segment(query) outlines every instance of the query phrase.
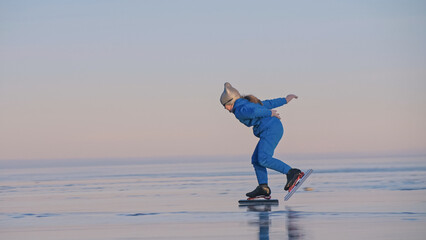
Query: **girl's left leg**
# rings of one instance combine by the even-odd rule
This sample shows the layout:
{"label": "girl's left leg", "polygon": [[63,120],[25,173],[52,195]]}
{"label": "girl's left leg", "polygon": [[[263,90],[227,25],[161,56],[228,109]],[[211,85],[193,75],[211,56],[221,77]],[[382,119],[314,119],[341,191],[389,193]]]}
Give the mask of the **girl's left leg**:
{"label": "girl's left leg", "polygon": [[281,124],[275,124],[267,130],[261,134],[259,142],[256,149],[257,151],[257,157],[259,165],[266,168],[269,168],[284,174],[287,174],[291,167],[285,163],[280,160],[273,157],[274,151],[276,147],[281,139],[283,134],[283,128]]}

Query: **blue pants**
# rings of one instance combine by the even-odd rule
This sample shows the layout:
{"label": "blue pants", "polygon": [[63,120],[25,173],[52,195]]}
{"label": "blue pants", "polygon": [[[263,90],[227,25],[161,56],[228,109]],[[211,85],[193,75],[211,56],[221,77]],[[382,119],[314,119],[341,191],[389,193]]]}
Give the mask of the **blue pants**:
{"label": "blue pants", "polygon": [[281,121],[276,121],[272,122],[259,136],[260,139],[258,143],[252,156],[252,163],[254,167],[257,178],[259,184],[268,184],[267,168],[272,169],[281,173],[287,174],[291,167],[280,160],[273,158],[274,151],[277,145],[281,139],[283,135],[284,130]]}

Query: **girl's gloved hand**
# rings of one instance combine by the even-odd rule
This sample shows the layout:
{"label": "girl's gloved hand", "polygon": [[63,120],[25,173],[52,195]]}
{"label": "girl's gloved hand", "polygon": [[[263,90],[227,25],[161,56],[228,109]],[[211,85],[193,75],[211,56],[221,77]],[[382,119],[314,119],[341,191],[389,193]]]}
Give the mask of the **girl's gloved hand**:
{"label": "girl's gloved hand", "polygon": [[276,111],[278,110],[271,110],[272,114],[271,113],[271,117],[277,117],[278,119],[282,119],[281,118],[278,112]]}
{"label": "girl's gloved hand", "polygon": [[287,95],[286,99],[287,103],[291,101],[293,98],[297,99],[299,97],[293,94],[288,94],[290,95]]}

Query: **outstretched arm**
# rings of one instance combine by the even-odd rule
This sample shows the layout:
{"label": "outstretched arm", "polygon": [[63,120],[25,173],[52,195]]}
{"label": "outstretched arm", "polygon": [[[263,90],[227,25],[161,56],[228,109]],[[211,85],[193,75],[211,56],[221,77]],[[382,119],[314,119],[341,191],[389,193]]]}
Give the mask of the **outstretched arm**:
{"label": "outstretched arm", "polygon": [[281,106],[286,104],[292,100],[292,99],[297,98],[295,99],[299,98],[297,96],[293,94],[290,94],[286,96],[288,97],[283,98],[279,98],[270,100],[266,100],[262,101],[263,105],[267,108],[269,109],[273,109]]}
{"label": "outstretched arm", "polygon": [[262,103],[266,108],[271,109],[279,107],[286,104],[287,102],[286,98],[278,98],[274,99],[268,100],[263,100]]}

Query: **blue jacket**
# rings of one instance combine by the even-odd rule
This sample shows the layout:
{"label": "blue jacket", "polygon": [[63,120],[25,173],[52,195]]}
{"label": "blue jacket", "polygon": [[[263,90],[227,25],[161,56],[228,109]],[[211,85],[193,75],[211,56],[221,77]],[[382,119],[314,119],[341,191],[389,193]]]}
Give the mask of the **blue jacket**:
{"label": "blue jacket", "polygon": [[244,98],[240,98],[235,101],[232,111],[238,120],[242,123],[248,127],[253,127],[253,132],[255,136],[259,137],[260,133],[268,127],[273,122],[272,120],[276,117],[271,117],[271,109],[285,105],[287,102],[285,98],[279,98],[270,100],[266,100],[262,101],[263,106],[259,104],[253,103]]}

